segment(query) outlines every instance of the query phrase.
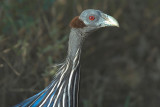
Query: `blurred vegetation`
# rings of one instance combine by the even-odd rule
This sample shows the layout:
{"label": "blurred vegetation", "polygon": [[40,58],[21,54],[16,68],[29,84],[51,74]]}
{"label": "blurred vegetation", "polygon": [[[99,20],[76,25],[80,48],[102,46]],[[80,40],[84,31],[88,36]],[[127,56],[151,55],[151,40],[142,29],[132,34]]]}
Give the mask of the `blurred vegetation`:
{"label": "blurred vegetation", "polygon": [[70,31],[68,24],[73,17],[80,14],[85,9],[91,8],[98,9],[115,17],[120,22],[120,28],[105,28],[96,32],[91,36],[88,37],[83,48],[82,57],[80,93],[80,107],[159,107],[160,103],[160,41],[160,0],[81,0],[31,0],[33,1],[25,0],[1,0],[0,3],[0,93],[0,107],[9,107],[20,102],[29,97],[35,94],[46,87],[50,82],[54,74],[55,70],[51,71],[47,69],[54,64],[62,62],[66,56],[68,36]]}

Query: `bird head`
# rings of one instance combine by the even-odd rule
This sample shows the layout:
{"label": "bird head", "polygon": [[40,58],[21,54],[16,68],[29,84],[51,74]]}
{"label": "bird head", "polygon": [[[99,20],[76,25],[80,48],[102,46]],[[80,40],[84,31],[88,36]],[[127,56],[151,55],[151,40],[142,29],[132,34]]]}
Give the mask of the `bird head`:
{"label": "bird head", "polygon": [[83,29],[83,28],[87,29],[87,31],[91,30],[95,30],[99,28],[110,26],[114,26],[119,27],[119,25],[116,19],[111,16],[108,15],[104,13],[99,10],[89,9],[85,10],[79,15],[81,16],[77,16],[74,18],[73,19],[70,24],[70,27],[73,28],[78,28],[76,29],[80,28]]}

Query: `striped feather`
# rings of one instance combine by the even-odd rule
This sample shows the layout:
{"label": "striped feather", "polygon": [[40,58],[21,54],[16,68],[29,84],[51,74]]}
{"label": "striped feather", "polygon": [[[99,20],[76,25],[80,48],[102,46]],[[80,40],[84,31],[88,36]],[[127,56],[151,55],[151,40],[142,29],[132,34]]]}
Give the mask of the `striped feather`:
{"label": "striped feather", "polygon": [[80,72],[79,68],[80,66],[79,62],[80,58],[80,50],[78,49],[76,53],[75,58],[72,60],[69,58],[66,59],[65,63],[63,63],[57,72],[53,80],[49,85],[48,87],[47,87],[43,90],[37,94],[32,97],[28,99],[27,99],[19,104],[18,104],[13,107],[78,107],[78,94],[79,86]]}

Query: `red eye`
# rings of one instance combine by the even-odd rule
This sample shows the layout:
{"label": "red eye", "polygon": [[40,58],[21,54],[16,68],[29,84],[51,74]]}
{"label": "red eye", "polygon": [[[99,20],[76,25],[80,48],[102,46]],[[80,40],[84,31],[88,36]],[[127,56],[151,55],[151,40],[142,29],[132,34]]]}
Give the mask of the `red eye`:
{"label": "red eye", "polygon": [[95,18],[94,16],[89,16],[89,20],[93,21]]}

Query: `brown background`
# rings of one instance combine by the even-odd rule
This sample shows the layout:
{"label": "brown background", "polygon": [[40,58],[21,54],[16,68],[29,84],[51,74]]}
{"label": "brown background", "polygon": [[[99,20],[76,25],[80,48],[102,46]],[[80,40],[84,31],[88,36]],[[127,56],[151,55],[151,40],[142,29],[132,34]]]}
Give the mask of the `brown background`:
{"label": "brown background", "polygon": [[120,25],[120,28],[104,28],[97,31],[86,39],[82,52],[81,63],[80,103],[80,107],[160,107],[160,0],[1,0],[0,3],[0,107],[9,107],[20,102],[25,99],[35,94],[46,87],[52,79],[54,72],[49,70],[49,67],[54,64],[63,62],[66,55],[68,37],[70,30],[68,24],[73,17],[80,14],[85,9],[91,8],[100,10],[115,17],[118,21]]}

